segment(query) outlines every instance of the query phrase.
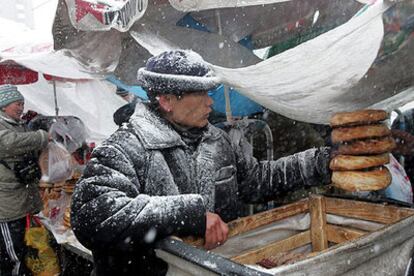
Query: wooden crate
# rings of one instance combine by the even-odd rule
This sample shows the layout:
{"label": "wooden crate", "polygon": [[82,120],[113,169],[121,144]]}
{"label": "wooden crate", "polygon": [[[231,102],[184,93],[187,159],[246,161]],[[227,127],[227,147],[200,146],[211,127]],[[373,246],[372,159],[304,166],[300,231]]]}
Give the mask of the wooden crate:
{"label": "wooden crate", "polygon": [[[282,207],[236,220],[229,223],[229,237],[233,237],[276,222],[301,214],[309,213],[310,217],[310,228],[284,239],[275,241],[265,245],[250,249],[230,258],[233,262],[252,265],[257,263],[264,259],[311,244],[312,252],[308,254],[303,258],[310,258],[315,256],[322,252],[325,252],[369,234],[378,230],[359,229],[358,227],[346,227],[339,225],[331,224],[327,222],[327,216],[328,214],[382,224],[381,229],[389,225],[396,223],[401,220],[414,215],[414,210],[397,206],[384,204],[377,204],[359,201],[313,195],[306,199]],[[199,247],[203,245],[204,239],[185,238],[183,242]]]}

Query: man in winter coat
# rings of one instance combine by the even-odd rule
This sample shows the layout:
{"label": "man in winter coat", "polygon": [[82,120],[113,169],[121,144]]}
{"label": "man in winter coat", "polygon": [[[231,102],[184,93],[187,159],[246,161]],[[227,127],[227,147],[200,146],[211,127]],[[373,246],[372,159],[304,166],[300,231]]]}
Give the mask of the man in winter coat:
{"label": "man in winter coat", "polygon": [[14,172],[14,167],[25,159],[30,155],[36,156],[37,152],[46,146],[48,142],[48,133],[42,130],[34,131],[28,131],[23,121],[20,119],[24,109],[24,98],[14,85],[0,85],[0,198],[0,275],[27,275],[27,269],[24,263],[24,258],[26,251],[24,240],[25,226],[26,222],[25,218],[26,214],[33,214],[37,213],[41,210],[42,206],[37,184],[37,179],[33,179],[33,183],[22,183],[16,176]]}
{"label": "man in winter coat", "polygon": [[146,90],[151,101],[149,105],[138,104],[131,118],[100,146],[95,149],[82,177],[78,183],[72,199],[72,225],[77,238],[92,251],[97,275],[164,275],[168,265],[156,257],[153,248],[154,242],[169,235],[197,235],[205,238],[205,249],[211,249],[225,242],[228,234],[227,222],[240,216],[241,202],[262,202],[294,189],[327,183],[330,177],[328,166],[330,152],[325,148],[313,149],[274,161],[259,162],[248,153],[248,145],[241,139],[234,143],[226,133],[209,124],[207,119],[213,103],[207,91],[218,85],[208,66],[199,55],[191,51],[177,50],[163,53],[148,60],[146,67],[138,70],[138,80]]}

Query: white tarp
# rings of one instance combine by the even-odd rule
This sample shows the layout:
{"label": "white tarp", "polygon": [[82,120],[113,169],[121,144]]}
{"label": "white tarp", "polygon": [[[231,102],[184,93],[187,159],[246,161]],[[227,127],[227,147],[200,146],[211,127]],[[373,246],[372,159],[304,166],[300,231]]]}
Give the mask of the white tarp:
{"label": "white tarp", "polygon": [[[252,51],[235,42],[228,40],[224,37],[214,33],[210,33],[195,31],[191,29],[165,25],[160,28],[153,28],[154,24],[143,24],[145,25],[136,24],[130,31],[131,36],[141,45],[145,47],[151,54],[155,55],[160,53],[166,49],[186,49],[188,46],[188,41],[198,41],[192,46],[192,50],[197,52],[212,64],[221,65],[225,63],[226,67],[235,68],[259,63],[262,60],[256,56]],[[209,55],[212,49],[204,46],[210,45],[218,50],[215,55]]]}
{"label": "white tarp", "polygon": [[[69,18],[75,10],[68,9],[60,0],[54,27],[55,48],[68,50],[86,67],[90,56],[94,67],[107,72],[108,64],[116,66],[114,74],[128,84],[136,84],[136,70],[145,64],[150,55],[165,50],[180,48],[192,49],[201,54],[213,66],[223,83],[232,86],[250,98],[278,113],[297,120],[316,123],[326,123],[333,112],[366,108],[390,98],[414,85],[414,76],[412,72],[414,40],[410,38],[411,16],[414,6],[411,2],[396,2],[385,15],[386,8],[382,0],[345,1],[295,0],[282,2],[266,1],[266,5],[257,5],[258,1],[241,1],[242,8],[237,6],[238,1],[228,1],[229,8],[221,8],[222,1],[193,1],[198,5],[210,5],[215,9],[202,10],[199,6],[192,12],[186,13],[166,1],[149,2],[145,14],[133,25],[128,33],[120,33],[115,30],[104,32],[94,32],[93,25],[87,32],[79,32],[70,22]],[[246,37],[251,38],[251,45],[253,49],[272,45],[279,49],[276,56],[262,62],[240,47],[237,42]],[[408,102],[410,97],[406,92],[404,98],[398,97],[398,103]],[[190,1],[171,0],[178,5],[191,5]],[[115,49],[116,54],[108,55],[108,49]],[[368,3],[369,7],[362,8],[361,3]],[[138,42],[134,45],[132,37]],[[384,27],[387,31],[384,38]],[[398,40],[405,35],[406,39]],[[390,105],[396,103],[388,101]]]}
{"label": "white tarp", "polygon": [[[372,232],[356,239],[338,244],[320,252],[314,256],[308,256],[299,260],[269,269],[256,265],[246,265],[267,275],[292,275],[296,276],[313,275],[329,276],[336,275],[356,276],[373,275],[407,275],[407,265],[410,261],[414,247],[414,240],[412,228],[414,217],[409,217],[393,224],[383,226],[381,224],[334,215],[327,215],[327,223],[361,230],[365,229]],[[309,214],[291,217],[230,238],[221,246],[211,251],[227,258],[262,247],[273,242],[281,240],[296,233],[301,232],[309,226]],[[156,255],[168,263],[169,267],[167,275],[216,275],[217,270],[227,272],[227,270],[219,270],[218,264],[214,262],[203,262],[202,254],[198,255],[200,261],[191,261],[177,254],[177,249],[165,251],[161,248],[156,250]],[[289,251],[293,252],[310,253],[312,248],[308,245]],[[179,250],[183,253],[187,245],[181,245]]]}
{"label": "white tarp", "polygon": [[[117,127],[113,120],[113,114],[118,108],[126,103],[125,101],[114,93],[114,86],[107,81],[95,80],[87,80],[75,82],[57,82],[56,94],[59,111],[59,115],[69,115],[78,117],[84,122],[89,132],[89,136],[88,141],[100,142],[106,138],[115,131]],[[55,115],[55,108],[53,87],[52,83],[46,81],[43,77],[39,77],[39,81],[32,84],[17,86],[25,98],[25,110],[32,110],[42,114],[51,116]]]}
{"label": "white tarp", "polygon": [[90,79],[103,78],[105,72],[114,70],[117,64],[111,64],[107,69],[100,65],[99,70],[95,70],[93,63],[87,65],[83,64],[71,56],[74,54],[66,50],[54,51],[52,37],[48,36],[43,33],[26,28],[21,24],[5,19],[0,19],[0,24],[7,27],[0,30],[0,63],[9,61],[13,61],[34,71],[63,78],[76,79]]}
{"label": "white tarp", "polygon": [[[93,66],[85,66],[76,59],[70,56],[67,50],[53,51],[53,42],[43,37],[38,37],[38,33],[9,21],[0,21],[7,24],[9,30],[21,30],[16,32],[1,30],[0,35],[0,65],[12,61],[39,73],[39,80],[35,83],[24,85],[19,85],[19,89],[25,97],[25,111],[29,109],[45,115],[55,115],[55,108],[53,84],[45,80],[42,74],[47,74],[67,80],[63,81],[56,81],[57,86],[56,91],[59,110],[59,115],[71,115],[80,118],[89,130],[89,140],[98,142],[109,136],[116,128],[113,118],[113,113],[126,102],[114,93],[116,87],[103,79],[104,74],[101,69],[95,74]],[[26,40],[31,37],[39,38],[31,43]]]}
{"label": "white tarp", "polygon": [[[332,113],[342,110],[350,110],[355,107],[352,101],[346,102],[335,100],[343,95],[364,76],[375,60],[384,34],[383,28],[382,14],[387,9],[383,1],[378,1],[360,15],[354,17],[346,23],[332,30],[298,46],[257,64],[242,68],[232,69],[211,65],[222,82],[237,89],[245,95],[266,107],[283,115],[296,120],[315,123],[326,123]],[[157,54],[162,51],[177,48],[172,42],[160,37],[154,32],[133,32],[132,36],[143,46],[153,54]],[[367,106],[376,103],[366,99]],[[154,43],[158,37],[159,43]]]}
{"label": "white tarp", "polygon": [[176,9],[184,12],[205,10],[210,9],[224,8],[243,7],[259,5],[266,5],[276,3],[291,1],[292,0],[169,0],[170,4]]}
{"label": "white tarp", "polygon": [[260,104],[283,115],[297,120],[315,123],[327,123],[332,113],[342,110],[350,110],[354,108],[354,104],[336,100],[361,80],[373,63],[376,57],[382,41],[384,32],[383,27],[382,14],[386,9],[382,0],[373,5],[360,15],[353,18],[346,23],[332,30],[296,47],[255,65],[248,67],[236,69],[231,69],[215,66],[214,69],[223,82],[237,89]]}
{"label": "white tarp", "polygon": [[[176,9],[184,12],[197,11],[212,9],[225,8],[244,7],[260,5],[267,5],[275,3],[287,2],[292,0],[169,0],[170,4]],[[371,0],[357,0],[358,2],[366,4],[374,2]]]}
{"label": "white tarp", "polygon": [[148,5],[148,0],[131,0],[127,1],[123,0],[102,0],[98,1],[94,0],[65,0],[70,11],[70,20],[75,27],[80,30],[93,30],[98,31],[109,30],[113,28],[123,32],[128,30],[136,20],[139,20],[144,14]]}
{"label": "white tarp", "polygon": [[83,66],[79,61],[74,58],[69,56],[63,49],[58,51],[45,52],[21,55],[11,55],[4,53],[0,53],[0,62],[13,61],[30,69],[42,73],[52,75],[58,77],[72,79],[93,79],[102,78],[105,76],[102,71],[96,74],[88,67]]}

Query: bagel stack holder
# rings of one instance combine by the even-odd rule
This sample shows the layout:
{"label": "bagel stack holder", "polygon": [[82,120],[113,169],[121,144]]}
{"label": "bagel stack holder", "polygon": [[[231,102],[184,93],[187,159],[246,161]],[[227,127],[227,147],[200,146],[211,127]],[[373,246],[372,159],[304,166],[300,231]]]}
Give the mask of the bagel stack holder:
{"label": "bagel stack holder", "polygon": [[384,165],[389,163],[389,154],[395,147],[395,142],[391,135],[391,132],[384,122],[388,118],[388,114],[382,110],[371,110],[365,109],[352,112],[346,112],[336,113],[331,119],[330,124],[332,128],[331,139],[334,146],[333,157],[330,163],[330,168],[332,171],[332,184],[336,187],[350,192],[363,191],[373,191],[386,188],[391,182],[392,178],[390,172]]}

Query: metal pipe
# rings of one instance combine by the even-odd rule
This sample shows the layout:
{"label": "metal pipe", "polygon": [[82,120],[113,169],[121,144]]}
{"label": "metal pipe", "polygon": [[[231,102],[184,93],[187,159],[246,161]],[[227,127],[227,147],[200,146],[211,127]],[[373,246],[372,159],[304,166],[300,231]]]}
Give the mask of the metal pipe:
{"label": "metal pipe", "polygon": [[59,109],[57,101],[56,85],[56,83],[54,79],[53,82],[53,86],[54,98],[55,110],[55,114],[56,118],[58,117],[59,113]]}

